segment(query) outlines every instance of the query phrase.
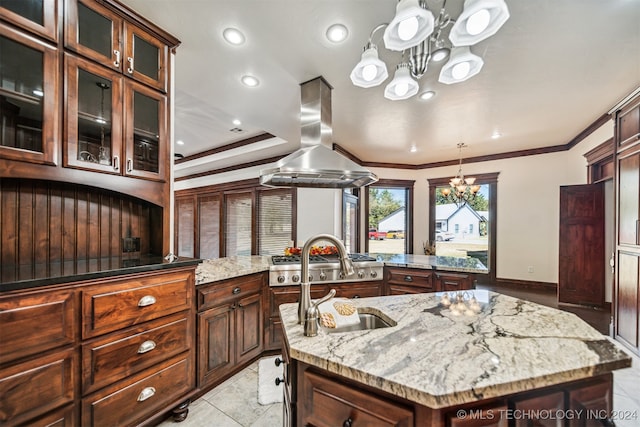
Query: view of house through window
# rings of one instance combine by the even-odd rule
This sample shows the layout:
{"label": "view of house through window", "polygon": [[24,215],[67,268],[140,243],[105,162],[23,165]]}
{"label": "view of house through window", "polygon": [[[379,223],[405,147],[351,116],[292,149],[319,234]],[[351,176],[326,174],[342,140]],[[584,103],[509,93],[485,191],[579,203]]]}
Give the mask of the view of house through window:
{"label": "view of house through window", "polygon": [[406,244],[407,220],[406,216],[407,198],[407,189],[403,188],[369,187],[368,236],[369,241],[368,250],[369,253],[391,253],[404,254],[406,250]]}
{"label": "view of house through window", "polygon": [[448,185],[436,187],[435,213],[435,254],[439,256],[468,257],[468,256],[480,259],[487,266],[487,255],[489,247],[488,233],[489,229],[489,184],[483,184],[474,199],[457,203],[450,197],[445,197],[442,193],[442,189],[450,187]]}

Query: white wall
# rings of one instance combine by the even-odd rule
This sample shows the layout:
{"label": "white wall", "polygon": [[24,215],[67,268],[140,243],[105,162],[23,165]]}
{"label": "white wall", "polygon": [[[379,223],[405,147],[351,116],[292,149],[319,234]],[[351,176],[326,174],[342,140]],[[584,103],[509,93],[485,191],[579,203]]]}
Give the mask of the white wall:
{"label": "white wall", "polygon": [[[613,134],[613,122],[608,122],[580,143],[568,151],[477,163],[463,164],[463,172],[468,176],[484,173],[499,172],[497,188],[497,215],[490,220],[497,220],[497,278],[557,283],[558,278],[559,192],[560,185],[587,184],[587,164],[583,154],[610,138]],[[415,180],[414,195],[414,253],[422,254],[422,242],[427,240],[429,219],[427,179],[452,177],[457,171],[457,166],[412,171],[380,168],[371,168],[380,178]],[[505,141],[505,150],[508,150],[508,141]],[[529,273],[529,267],[533,267],[533,272]]]}

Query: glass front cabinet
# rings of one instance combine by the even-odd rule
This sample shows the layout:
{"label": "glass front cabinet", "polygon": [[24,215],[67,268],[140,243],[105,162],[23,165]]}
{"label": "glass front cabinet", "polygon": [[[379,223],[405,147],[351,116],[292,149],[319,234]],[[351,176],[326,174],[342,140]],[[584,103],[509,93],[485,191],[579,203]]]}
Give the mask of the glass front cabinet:
{"label": "glass front cabinet", "polygon": [[[15,160],[46,164],[57,164],[56,143],[58,135],[59,118],[57,105],[58,93],[58,50],[49,45],[0,23],[0,157]],[[0,2],[2,6],[8,2]]]}
{"label": "glass front cabinet", "polygon": [[58,11],[58,0],[0,0],[0,17],[4,18],[12,22],[16,25],[24,29],[37,34],[53,42],[57,42],[58,38],[58,23],[57,19]]}

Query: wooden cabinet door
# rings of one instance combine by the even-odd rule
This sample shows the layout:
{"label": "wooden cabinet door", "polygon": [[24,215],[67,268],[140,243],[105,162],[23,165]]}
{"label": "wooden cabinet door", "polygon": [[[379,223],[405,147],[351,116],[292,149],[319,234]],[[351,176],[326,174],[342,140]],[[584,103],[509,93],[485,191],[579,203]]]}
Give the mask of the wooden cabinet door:
{"label": "wooden cabinet door", "polygon": [[639,239],[640,215],[640,153],[633,153],[628,155],[624,155],[618,158],[618,168],[617,172],[618,186],[617,196],[618,206],[618,216],[617,220],[618,238],[618,244],[636,246],[640,245]]}
{"label": "wooden cabinet door", "polygon": [[[561,414],[564,409],[564,393],[560,391],[554,393],[544,394],[537,396],[525,396],[521,398],[514,399],[513,404],[514,413],[519,414],[533,415],[538,414]],[[532,416],[526,417],[525,416],[514,417],[515,427],[564,427],[564,419],[561,417],[549,417],[548,419],[542,418],[537,419]]]}
{"label": "wooden cabinet door", "polygon": [[640,139],[640,100],[637,100],[635,103],[628,106],[618,113],[616,123],[616,138],[618,142],[618,146],[628,145]]}
{"label": "wooden cabinet door", "polygon": [[110,71],[94,63],[69,54],[65,54],[65,79],[67,106],[67,118],[64,126],[64,165],[66,166],[116,174],[121,174],[122,150],[122,76],[116,72]]}
{"label": "wooden cabinet door", "polygon": [[615,292],[615,335],[617,339],[622,341],[637,351],[640,347],[639,326],[640,301],[639,300],[640,278],[640,259],[639,254],[633,252],[623,251],[618,251],[618,256],[616,272],[617,276]]}
{"label": "wooden cabinet door", "polygon": [[493,406],[495,407],[481,408],[472,408],[462,411],[463,417],[456,413],[448,415],[448,426],[453,427],[506,427],[509,425],[507,417],[507,406]]}
{"label": "wooden cabinet door", "polygon": [[124,108],[125,120],[124,135],[126,159],[124,175],[160,181],[165,181],[168,170],[167,148],[169,143],[167,132],[167,97],[143,85],[127,79],[124,86]]}
{"label": "wooden cabinet door", "polygon": [[[32,37],[27,36],[0,22],[0,62],[3,70],[0,82],[0,158],[35,163],[54,165],[58,162],[57,150],[60,139],[59,130],[59,115],[58,50]],[[4,170],[0,176],[6,176]]]}
{"label": "wooden cabinet door", "polygon": [[604,183],[560,187],[560,210],[558,302],[563,303],[579,304],[602,307],[605,302],[605,285],[604,242],[605,238],[604,219]]}
{"label": "wooden cabinet door", "polygon": [[232,347],[234,331],[234,312],[231,306],[226,304],[198,314],[198,372],[199,388],[215,382],[233,369],[235,353]]}
{"label": "wooden cabinet door", "polygon": [[235,316],[235,365],[240,364],[260,354],[263,349],[263,321],[262,298],[262,294],[255,294],[239,300],[234,304]]}
{"label": "wooden cabinet door", "polygon": [[436,287],[435,285],[437,291],[454,291],[467,290],[472,289],[473,285],[473,279],[471,275],[462,273],[444,273],[437,272],[435,275]]}
{"label": "wooden cabinet door", "polygon": [[607,425],[614,425],[613,422],[609,423],[606,421],[611,417],[612,403],[612,375],[608,374],[601,380],[588,385],[584,385],[568,391],[568,409],[580,416],[574,419],[569,419],[569,427],[585,427]]}
{"label": "wooden cabinet door", "polygon": [[124,65],[124,72],[137,80],[166,93],[167,89],[167,75],[168,47],[163,43],[134,25],[125,22],[124,29],[125,48]]}
{"label": "wooden cabinet door", "polygon": [[123,21],[121,17],[95,0],[66,0],[65,13],[65,46],[83,56],[93,60],[115,70],[121,71],[123,64],[123,39],[122,35]]}
{"label": "wooden cabinet door", "polygon": [[58,36],[58,0],[36,0],[24,1],[4,1],[0,7],[0,17],[8,20],[20,27],[26,30],[37,34],[54,42],[57,42]]}

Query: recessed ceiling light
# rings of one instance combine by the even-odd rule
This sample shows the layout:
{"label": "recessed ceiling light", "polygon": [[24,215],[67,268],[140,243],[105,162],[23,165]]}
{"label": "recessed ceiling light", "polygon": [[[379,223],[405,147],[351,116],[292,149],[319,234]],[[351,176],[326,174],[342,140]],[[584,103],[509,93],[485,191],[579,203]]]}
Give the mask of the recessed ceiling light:
{"label": "recessed ceiling light", "polygon": [[430,90],[428,91],[422,92],[419,96],[420,99],[423,100],[428,100],[434,97],[435,96],[435,92]]}
{"label": "recessed ceiling light", "polygon": [[226,28],[223,32],[223,36],[226,41],[231,44],[236,45],[240,45],[245,42],[245,38],[244,34],[235,28]]}
{"label": "recessed ceiling light", "polygon": [[327,29],[326,34],[327,39],[332,42],[337,43],[344,41],[348,35],[348,31],[347,27],[342,24],[333,24]]}
{"label": "recessed ceiling light", "polygon": [[242,83],[247,86],[250,87],[255,87],[259,85],[259,80],[255,77],[250,75],[246,75],[241,78]]}
{"label": "recessed ceiling light", "polygon": [[184,141],[180,140],[178,140],[175,142],[179,145],[184,145]]}
{"label": "recessed ceiling light", "polygon": [[496,132],[493,133],[491,137],[493,139],[497,139],[501,137],[502,135],[501,133],[496,131]]}
{"label": "recessed ceiling light", "polygon": [[231,122],[236,126],[240,126],[242,123],[239,119],[235,119]]}
{"label": "recessed ceiling light", "polygon": [[410,151],[410,152],[414,153],[417,152],[417,148],[415,145],[411,146]]}

